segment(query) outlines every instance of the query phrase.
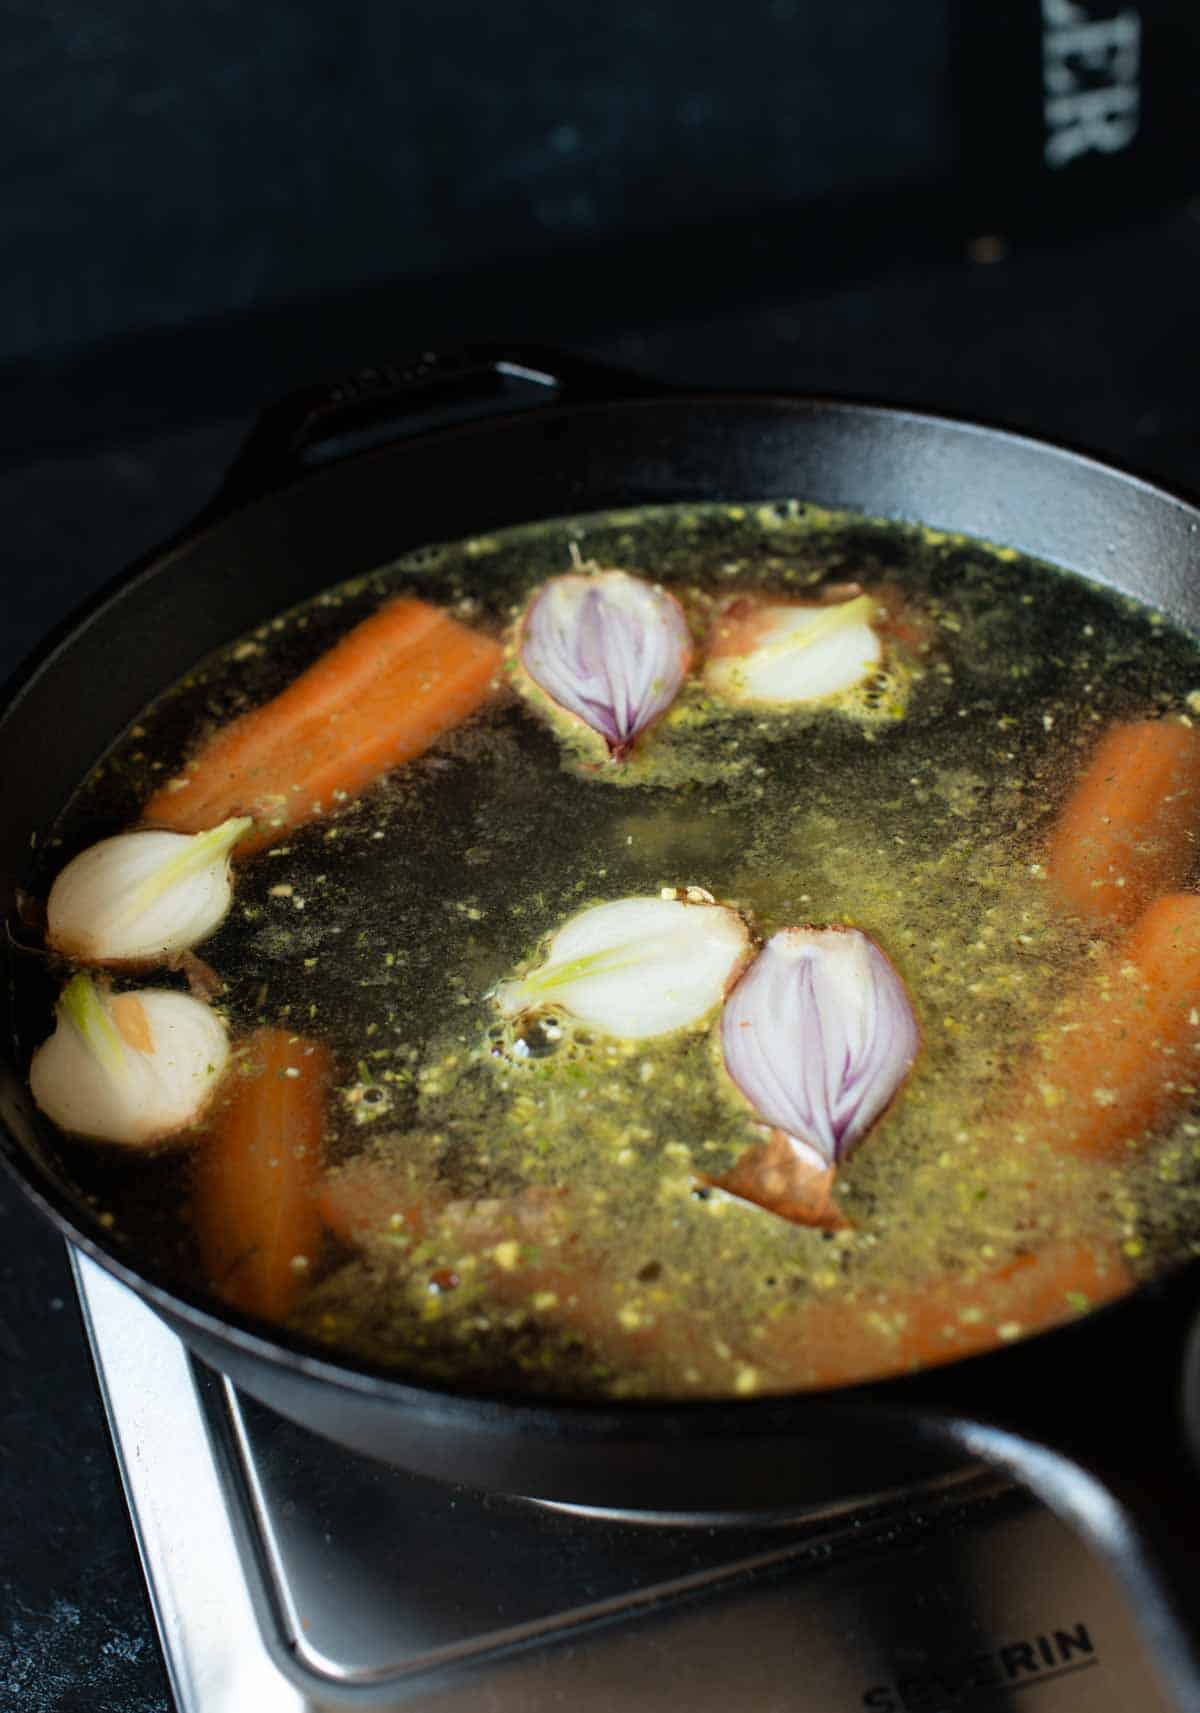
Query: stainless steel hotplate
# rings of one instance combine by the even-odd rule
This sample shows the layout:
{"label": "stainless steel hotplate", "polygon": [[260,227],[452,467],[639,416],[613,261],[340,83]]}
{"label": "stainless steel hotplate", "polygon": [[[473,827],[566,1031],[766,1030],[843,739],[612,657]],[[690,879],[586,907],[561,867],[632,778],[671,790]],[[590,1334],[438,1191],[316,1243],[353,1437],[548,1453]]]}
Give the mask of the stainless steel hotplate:
{"label": "stainless steel hotplate", "polygon": [[634,1713],[999,1713],[1168,1713],[1110,1574],[1050,1513],[994,1475],[977,1469],[943,1482],[797,1518],[633,1521],[447,1488],[345,1453],[272,1414],[191,1359],[174,1334],[122,1286],[85,1258],[75,1260],[76,1278],[172,1687],[182,1713],[342,1713],[407,1709],[412,1713],[597,1713],[618,1707]]}

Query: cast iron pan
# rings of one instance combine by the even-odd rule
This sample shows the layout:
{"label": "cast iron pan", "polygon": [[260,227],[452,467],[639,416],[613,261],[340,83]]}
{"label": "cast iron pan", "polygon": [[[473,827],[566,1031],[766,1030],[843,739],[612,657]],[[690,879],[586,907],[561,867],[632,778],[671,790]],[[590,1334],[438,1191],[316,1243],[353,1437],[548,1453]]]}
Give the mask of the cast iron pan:
{"label": "cast iron pan", "polygon": [[[996,540],[1137,595],[1200,635],[1200,509],[1083,455],[976,424],[858,404],[793,397],[680,394],[544,351],[484,351],[380,370],[287,402],[262,420],[211,509],[177,541],[120,580],[47,643],[9,689],[0,722],[0,763],[8,811],[0,835],[4,911],[29,879],[31,835],[47,826],[110,738],[208,651],[333,582],[371,569],[416,546],[538,519],[640,503],[792,496]],[[547,1405],[408,1385],[390,1373],[340,1365],[265,1327],[146,1276],[81,1207],[48,1160],[12,1044],[21,1030],[22,987],[10,958],[4,981],[0,1094],[4,1157],[19,1182],[65,1234],[153,1305],[199,1355],[279,1411],[352,1448],[425,1473],[491,1489],[600,1505],[709,1510],[796,1507],[878,1491],[982,1456],[1010,1470],[1103,1549],[1126,1580],[1154,1650],[1186,1707],[1200,1706],[1197,1486],[1191,1460],[1200,1408],[1199,1263],[1065,1328],[928,1373],[799,1398],[671,1405]]]}

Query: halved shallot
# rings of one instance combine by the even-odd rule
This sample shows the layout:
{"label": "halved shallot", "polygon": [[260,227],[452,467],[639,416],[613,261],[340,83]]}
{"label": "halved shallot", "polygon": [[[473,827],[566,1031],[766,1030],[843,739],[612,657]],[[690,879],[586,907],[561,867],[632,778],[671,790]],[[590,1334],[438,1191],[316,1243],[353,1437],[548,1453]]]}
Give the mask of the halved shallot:
{"label": "halved shallot", "polygon": [[884,648],[874,622],[879,611],[876,599],[860,592],[838,599],[812,603],[774,602],[754,597],[741,597],[732,602],[714,622],[704,674],[705,686],[730,701],[784,705],[818,702],[853,688],[881,667]]}
{"label": "halved shallot", "polygon": [[759,1114],[822,1168],[841,1163],[891,1100],[910,1069],[919,1048],[919,1030],[904,984],[875,941],[854,928],[786,928],[771,938],[729,996],[722,1017],[722,1048],[728,1073]]}
{"label": "halved shallot", "polygon": [[149,989],[112,995],[82,972],[69,982],[57,1001],[55,1032],[33,1053],[29,1081],[36,1104],[60,1127],[80,1136],[130,1146],[150,1145],[190,1126],[201,1116],[219,1082],[229,1057],[229,1038],[222,1020],[203,1001],[169,989]]}
{"label": "halved shallot", "polygon": [[724,1062],[731,1079],[772,1131],[769,1141],[746,1150],[718,1186],[800,1223],[835,1227],[846,1222],[830,1197],[836,1169],[887,1107],[908,1074],[920,1045],[918,1026],[902,980],[876,943],[855,928],[787,928],[772,937],[730,994],[720,1021]]}
{"label": "halved shallot", "polygon": [[560,709],[601,736],[615,762],[627,757],[638,737],[671,706],[689,670],[692,657],[691,636],[680,604],[668,592],[621,569],[570,572],[548,580],[533,598],[521,626],[518,654],[525,675]]}
{"label": "halved shallot", "polygon": [[711,901],[697,889],[688,889],[690,896],[632,897],[594,906],[571,918],[551,939],[545,960],[529,975],[501,983],[494,996],[503,1015],[513,1017],[542,1004],[555,1003],[582,1022],[610,1035],[632,1039],[648,1038],[701,1022],[719,1003],[750,952],[750,935],[738,911]]}
{"label": "halved shallot", "polygon": [[94,964],[146,964],[176,956],[199,944],[218,927],[228,910],[232,896],[231,859],[234,846],[252,824],[249,817],[237,817],[196,835],[150,829],[137,830],[105,839],[76,855],[54,880],[47,903],[47,939],[52,948],[71,959]]}

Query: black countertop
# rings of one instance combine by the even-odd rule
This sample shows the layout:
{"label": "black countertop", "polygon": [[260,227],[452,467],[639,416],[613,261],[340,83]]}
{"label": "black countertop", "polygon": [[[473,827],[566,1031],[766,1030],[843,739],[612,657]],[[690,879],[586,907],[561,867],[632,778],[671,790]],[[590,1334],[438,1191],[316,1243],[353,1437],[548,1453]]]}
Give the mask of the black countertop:
{"label": "black countertop", "polygon": [[[987,242],[968,254],[904,260],[856,279],[812,284],[758,265],[744,293],[734,294],[723,271],[723,302],[705,301],[703,281],[678,280],[673,294],[659,280],[639,320],[628,287],[606,304],[599,289],[566,301],[546,278],[532,284],[525,308],[495,305],[482,286],[475,307],[406,298],[400,318],[377,291],[356,315],[347,299],[332,316],[314,304],[265,341],[260,327],[233,323],[128,347],[116,356],[67,359],[25,373],[0,412],[0,509],[5,547],[0,672],[7,674],[42,635],[89,592],[183,523],[211,493],[252,418],[255,402],[302,381],[439,342],[535,335],[673,381],[817,391],[953,410],[1081,444],[1176,485],[1200,491],[1200,211],[1184,209],[1117,232],[1012,250]],[[50,1713],[160,1713],[171,1707],[62,1248],[6,1181],[0,1190],[0,1667],[0,1707]]]}

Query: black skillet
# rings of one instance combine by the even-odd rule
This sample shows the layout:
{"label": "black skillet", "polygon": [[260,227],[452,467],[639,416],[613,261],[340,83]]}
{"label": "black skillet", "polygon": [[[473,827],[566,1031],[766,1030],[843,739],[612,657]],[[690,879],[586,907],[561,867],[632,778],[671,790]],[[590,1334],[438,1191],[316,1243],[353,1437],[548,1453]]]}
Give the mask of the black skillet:
{"label": "black skillet", "polygon": [[[683,395],[554,353],[486,350],[377,371],[291,399],[262,419],[212,508],[178,540],[130,572],[48,641],[9,688],[0,720],[0,768],[6,787],[0,858],[5,913],[29,881],[31,836],[50,824],[100,751],[150,700],[210,650],[331,583],[382,564],[414,546],[529,521],[640,503],[790,496],[1000,541],[1138,596],[1200,636],[1200,509],[1155,487],[1071,451],[971,423],[858,404],[779,396]],[[1192,1458],[1200,1415],[1199,1262],[1067,1327],[930,1373],[798,1398],[684,1405],[551,1405],[456,1394],[335,1362],[201,1297],[155,1281],[81,1205],[48,1158],[11,1043],[30,1032],[21,1014],[27,988],[11,956],[3,989],[2,1154],[23,1187],[67,1236],[152,1304],[196,1352],[256,1396],[323,1435],[398,1465],[493,1490],[644,1509],[791,1509],[879,1491],[983,1457],[1008,1469],[1100,1546],[1123,1576],[1157,1656],[1186,1707],[1200,1706],[1200,1508]]]}

